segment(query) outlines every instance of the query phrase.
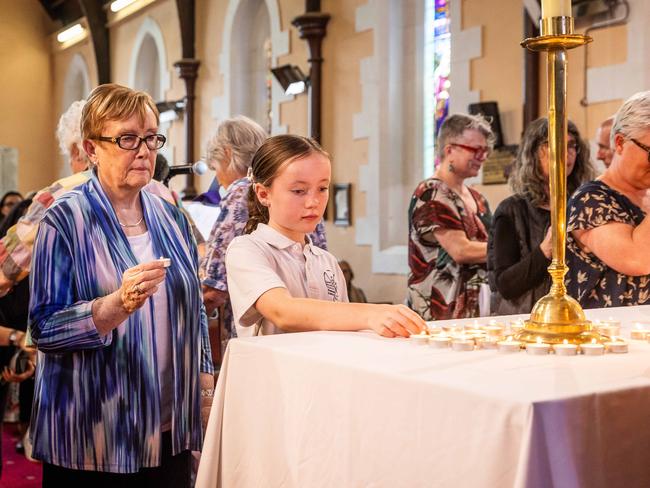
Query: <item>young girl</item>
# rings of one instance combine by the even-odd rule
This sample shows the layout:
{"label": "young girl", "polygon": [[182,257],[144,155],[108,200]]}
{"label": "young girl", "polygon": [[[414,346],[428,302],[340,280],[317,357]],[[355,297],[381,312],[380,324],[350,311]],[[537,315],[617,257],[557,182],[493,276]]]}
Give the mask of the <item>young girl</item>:
{"label": "young girl", "polygon": [[227,277],[234,317],[239,336],[297,331],[328,330],[356,330],[371,329],[386,337],[405,336],[422,331],[426,325],[419,316],[404,305],[381,305],[348,303],[345,279],[335,257],[312,244],[307,235],[312,232],[321,219],[327,204],[331,173],[329,156],[317,143],[307,138],[290,135],[270,137],[256,152],[249,172],[252,182],[249,192],[249,218],[244,236],[236,237],[228,248],[226,258]]}

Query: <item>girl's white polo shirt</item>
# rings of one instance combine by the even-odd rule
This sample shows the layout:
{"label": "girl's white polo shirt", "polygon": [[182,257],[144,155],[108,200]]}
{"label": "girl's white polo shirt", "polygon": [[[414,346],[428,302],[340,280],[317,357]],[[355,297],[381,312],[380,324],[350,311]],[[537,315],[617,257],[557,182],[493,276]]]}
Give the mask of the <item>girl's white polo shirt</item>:
{"label": "girl's white polo shirt", "polygon": [[226,270],[229,294],[238,335],[243,337],[254,335],[259,327],[261,334],[266,335],[284,332],[271,322],[263,318],[253,306],[260,296],[272,288],[286,288],[292,297],[309,298],[331,301],[348,302],[348,297],[345,279],[336,259],[332,254],[313,245],[310,240],[304,247],[265,224],[259,224],[256,230],[249,234],[235,238],[228,247],[226,257]]}

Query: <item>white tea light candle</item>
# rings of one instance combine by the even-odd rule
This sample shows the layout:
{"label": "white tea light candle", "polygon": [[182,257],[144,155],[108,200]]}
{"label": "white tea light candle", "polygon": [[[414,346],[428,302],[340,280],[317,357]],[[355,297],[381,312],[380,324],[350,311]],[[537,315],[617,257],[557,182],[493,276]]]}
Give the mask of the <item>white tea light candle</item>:
{"label": "white tea light candle", "polygon": [[424,331],[423,331],[418,334],[411,334],[410,336],[410,340],[412,344],[425,345],[427,344],[430,336]]}
{"label": "white tea light candle", "polygon": [[500,352],[518,352],[521,348],[521,342],[513,340],[513,339],[510,335],[505,341],[501,341],[497,342],[497,347]]}
{"label": "white tea light candle", "polygon": [[610,342],[606,342],[605,345],[606,348],[609,353],[614,353],[618,354],[623,353],[628,353],[628,345],[626,342],[619,340],[614,340],[617,338],[611,338],[615,339]]}
{"label": "white tea light candle", "polygon": [[577,354],[578,347],[574,344],[570,344],[567,339],[564,339],[563,343],[555,345],[553,349],[557,355],[568,356],[572,356]]}
{"label": "white tea light candle", "polygon": [[443,333],[439,335],[430,337],[428,342],[431,347],[438,348],[448,348],[451,343],[451,338]]}
{"label": "white tea light candle", "polygon": [[453,340],[451,344],[454,351],[473,351],[475,343],[473,339],[459,337]]}
{"label": "white tea light candle", "polygon": [[593,356],[603,355],[605,350],[605,346],[596,342],[596,339],[592,339],[591,343],[581,344],[580,348],[583,354]]}
{"label": "white tea light candle", "polygon": [[550,345],[542,342],[541,337],[538,337],[536,343],[530,343],[526,344],[526,350],[527,354],[534,355],[545,355],[549,354],[550,350]]}

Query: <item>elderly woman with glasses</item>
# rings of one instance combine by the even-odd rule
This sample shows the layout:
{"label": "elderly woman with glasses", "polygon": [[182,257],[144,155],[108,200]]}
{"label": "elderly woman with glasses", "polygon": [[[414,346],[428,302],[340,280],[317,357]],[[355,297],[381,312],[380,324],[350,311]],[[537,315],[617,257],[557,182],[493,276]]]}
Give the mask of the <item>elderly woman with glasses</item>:
{"label": "elderly woman with glasses", "polygon": [[[551,281],[547,269],[551,261],[551,247],[549,181],[548,121],[545,117],[532,122],[526,129],[509,180],[513,195],[502,201],[496,209],[488,243],[488,266],[490,282],[493,294],[491,312],[498,315],[529,313],[537,300],[549,292]],[[593,175],[588,148],[574,124],[569,120],[566,167],[568,195],[572,193],[583,183],[589,180]]]}
{"label": "elderly woman with glasses", "polygon": [[610,165],[600,177],[581,186],[569,201],[567,252],[567,263],[569,267],[567,278],[567,287],[570,294],[579,301],[584,308],[610,307],[648,304],[650,299],[650,261],[648,250],[650,239],[650,221],[647,217],[650,182],[650,91],[634,94],[623,104],[615,116],[610,136],[613,157]]}
{"label": "elderly woman with glasses", "polygon": [[479,192],[465,185],[465,179],[477,176],[492,147],[494,138],[489,123],[480,116],[456,114],[448,117],[440,128],[437,143],[437,150],[440,161],[434,175],[420,183],[412,196],[409,208],[409,250],[408,305],[426,320],[472,317],[479,316],[479,294],[481,286],[487,283],[486,269],[487,239],[492,216],[487,201]]}
{"label": "elderly woman with glasses", "polygon": [[209,404],[201,408],[201,399],[211,395],[213,384],[213,370],[207,331],[207,322],[200,291],[197,250],[187,221],[178,208],[143,189],[151,180],[157,150],[163,146],[166,138],[158,133],[158,112],[150,95],[111,83],[94,89],[82,113],[83,148],[95,166],[91,180],[57,200],[43,216],[35,242],[31,278],[30,326],[33,340],[39,351],[32,422],[33,456],[43,461],[43,486],[191,486],[191,451],[201,448],[201,412],[209,413]]}

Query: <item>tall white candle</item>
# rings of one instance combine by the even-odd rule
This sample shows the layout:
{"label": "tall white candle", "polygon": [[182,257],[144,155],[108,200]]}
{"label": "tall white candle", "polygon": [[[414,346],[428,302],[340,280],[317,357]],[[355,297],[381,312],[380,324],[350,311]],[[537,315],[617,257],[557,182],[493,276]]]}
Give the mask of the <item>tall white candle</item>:
{"label": "tall white candle", "polygon": [[571,0],[542,0],[542,18],[552,17],[567,16],[571,16]]}

